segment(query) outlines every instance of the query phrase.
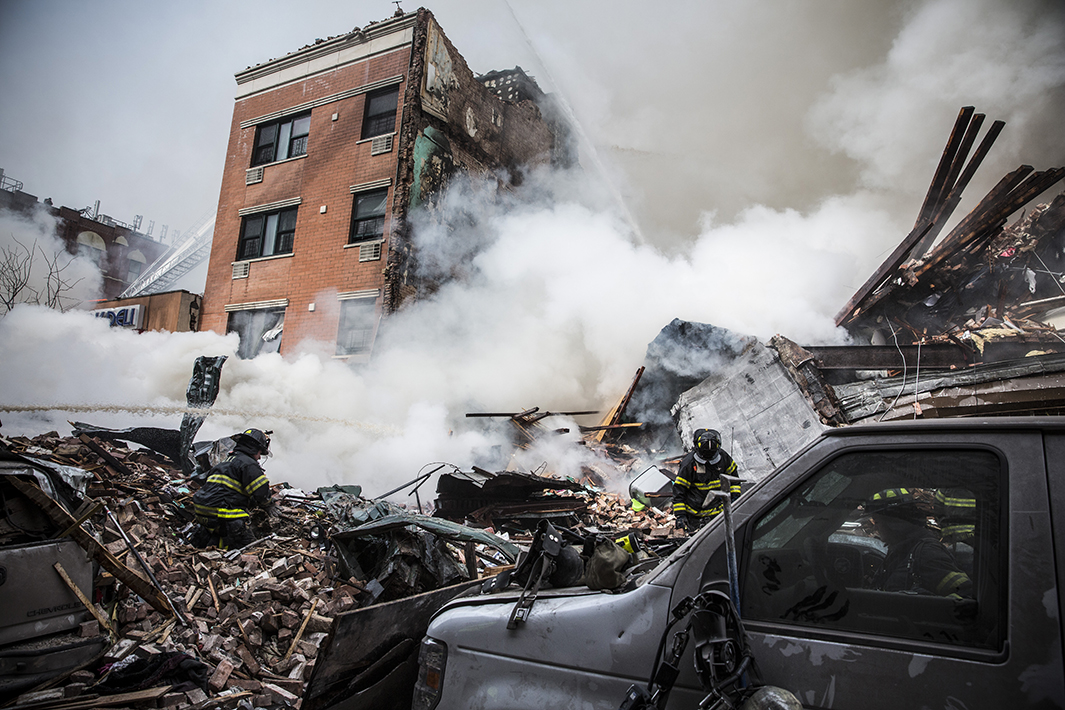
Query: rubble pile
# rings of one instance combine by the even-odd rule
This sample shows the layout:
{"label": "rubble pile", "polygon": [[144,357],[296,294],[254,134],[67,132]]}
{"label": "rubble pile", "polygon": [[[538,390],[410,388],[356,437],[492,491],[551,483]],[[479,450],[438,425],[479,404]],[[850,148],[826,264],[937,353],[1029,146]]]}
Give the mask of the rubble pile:
{"label": "rubble pile", "polygon": [[[243,550],[198,549],[186,544],[183,535],[193,522],[191,498],[198,486],[162,455],[91,437],[62,437],[55,433],[1,440],[10,452],[91,473],[80,509],[69,511],[87,537],[98,541],[100,568],[93,583],[95,620],[82,624],[81,635],[109,634],[111,643],[97,665],[53,680],[48,687],[22,696],[20,703],[47,703],[33,707],[67,708],[112,705],[119,699],[129,707],[235,707],[243,698],[254,707],[298,707],[336,615],[488,575],[512,567],[521,545],[532,540],[530,533],[516,525],[498,535],[485,506],[460,522],[480,524],[481,529],[417,514],[389,502],[365,500],[358,486],[336,486],[309,494],[282,483],[272,485],[275,511],[270,517],[255,511],[253,520],[264,536]],[[651,507],[635,512],[624,497],[572,481],[542,476],[480,472],[458,475],[481,483],[533,482],[542,490],[526,511],[534,521],[556,509],[577,514],[574,532],[638,532],[649,538],[665,539],[674,533],[672,514]],[[132,661],[168,667],[184,664],[201,672],[159,674],[161,694],[148,687],[126,685],[118,695],[99,694]],[[83,548],[94,546],[76,535]]]}

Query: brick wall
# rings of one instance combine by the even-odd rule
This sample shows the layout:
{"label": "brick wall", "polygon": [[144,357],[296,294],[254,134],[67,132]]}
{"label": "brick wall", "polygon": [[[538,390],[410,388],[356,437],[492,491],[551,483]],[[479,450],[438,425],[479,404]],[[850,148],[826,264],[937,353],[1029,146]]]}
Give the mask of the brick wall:
{"label": "brick wall", "polygon": [[[263,182],[246,186],[245,173],[251,162],[256,127],[241,128],[240,123],[408,72],[409,48],[403,48],[236,101],[205,290],[203,327],[225,333],[228,320],[225,305],[288,299],[282,350],[287,351],[306,338],[335,343],[340,311],[335,294],[384,287],[383,260],[359,262],[359,247],[346,248],[353,206],[352,186],[396,177],[396,150],[372,157],[370,141],[360,142],[366,95],[360,94],[313,108],[306,156],[264,166]],[[300,197],[292,255],[251,261],[248,278],[232,279],[232,262],[236,260],[241,222],[238,210]]]}

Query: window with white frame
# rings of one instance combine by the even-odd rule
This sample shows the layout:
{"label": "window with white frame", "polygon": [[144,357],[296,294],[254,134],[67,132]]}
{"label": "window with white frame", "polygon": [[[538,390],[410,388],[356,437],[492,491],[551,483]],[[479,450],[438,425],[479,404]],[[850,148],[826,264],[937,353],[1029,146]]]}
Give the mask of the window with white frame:
{"label": "window with white frame", "polygon": [[255,144],[251,166],[257,166],[306,154],[310,126],[311,114],[306,113],[288,117],[273,122],[261,124],[257,127]]}
{"label": "window with white frame", "polygon": [[361,139],[367,139],[393,132],[395,128],[395,120],[398,103],[398,85],[383,89],[367,94],[366,98],[364,118]]}
{"label": "window with white frame", "polygon": [[371,241],[383,238],[387,199],[387,189],[383,189],[354,193],[354,200],[349,244]]}
{"label": "window with white frame", "polygon": [[368,353],[372,345],[376,321],[376,298],[372,297],[341,300],[341,315],[338,330],[336,352],[336,356],[347,356]]}
{"label": "window with white frame", "polygon": [[293,243],[298,207],[291,207],[278,210],[247,215],[243,219],[237,257],[237,261],[291,253],[293,249]]}

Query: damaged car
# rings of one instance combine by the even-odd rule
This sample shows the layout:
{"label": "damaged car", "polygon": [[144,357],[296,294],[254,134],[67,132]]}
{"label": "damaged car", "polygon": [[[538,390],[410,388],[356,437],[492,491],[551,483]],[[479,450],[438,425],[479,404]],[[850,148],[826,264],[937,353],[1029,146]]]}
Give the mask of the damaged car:
{"label": "damaged car", "polygon": [[[1065,417],[1005,417],[882,423],[829,430],[743,494],[728,518],[719,516],[668,557],[652,565],[637,565],[616,589],[595,591],[587,587],[544,588],[530,600],[520,584],[487,594],[477,588],[445,605],[433,618],[422,644],[414,706],[417,710],[662,707],[668,689],[668,707],[712,706],[713,696],[750,697],[743,689],[761,685],[785,688],[806,708],[991,707],[1065,707],[1065,669],[1062,657],[1063,603],[1058,582],[1065,567]],[[901,517],[899,503],[905,503],[909,538],[887,532],[889,519]],[[700,622],[679,623],[715,606]]]}

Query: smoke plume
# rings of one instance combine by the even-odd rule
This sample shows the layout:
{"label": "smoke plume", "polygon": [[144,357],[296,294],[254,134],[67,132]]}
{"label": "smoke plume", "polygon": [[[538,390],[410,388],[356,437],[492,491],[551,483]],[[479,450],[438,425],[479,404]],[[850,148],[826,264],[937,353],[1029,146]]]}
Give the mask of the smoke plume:
{"label": "smoke plume", "polygon": [[[333,343],[285,343],[286,354],[238,360],[236,336],[211,333],[135,335],[85,315],[21,306],[0,321],[0,399],[5,435],[65,428],[71,411],[93,410],[76,418],[105,426],[127,426],[144,418],[157,426],[177,426],[193,361],[197,355],[231,355],[223,369],[221,393],[199,437],[216,438],[253,425],[274,430],[274,457],[266,464],[269,477],[306,487],[349,481],[377,494],[413,478],[433,461],[467,467],[506,452],[507,428],[465,418],[467,411],[605,410],[623,393],[659,330],[677,318],[765,339],[778,332],[803,344],[844,342],[832,316],[911,227],[959,108],[969,104],[1008,125],[959,210],[962,215],[1005,172],[1026,161],[1040,168],[1065,164],[1065,136],[1055,124],[1065,111],[1065,10],[1055,2],[972,0],[847,4],[719,2],[657,7],[621,0],[605,18],[602,8],[566,3],[567,22],[533,7],[514,9],[543,66],[537,78],[568,99],[588,139],[582,171],[531,170],[520,189],[500,197],[476,183],[456,181],[430,220],[417,225],[420,275],[441,281],[437,291],[385,322],[371,364],[351,368],[332,359]],[[543,450],[527,453],[521,465],[573,473],[588,460]],[[445,7],[435,14],[473,67],[481,44],[469,40]],[[560,417],[545,423],[575,430],[575,421]]]}

